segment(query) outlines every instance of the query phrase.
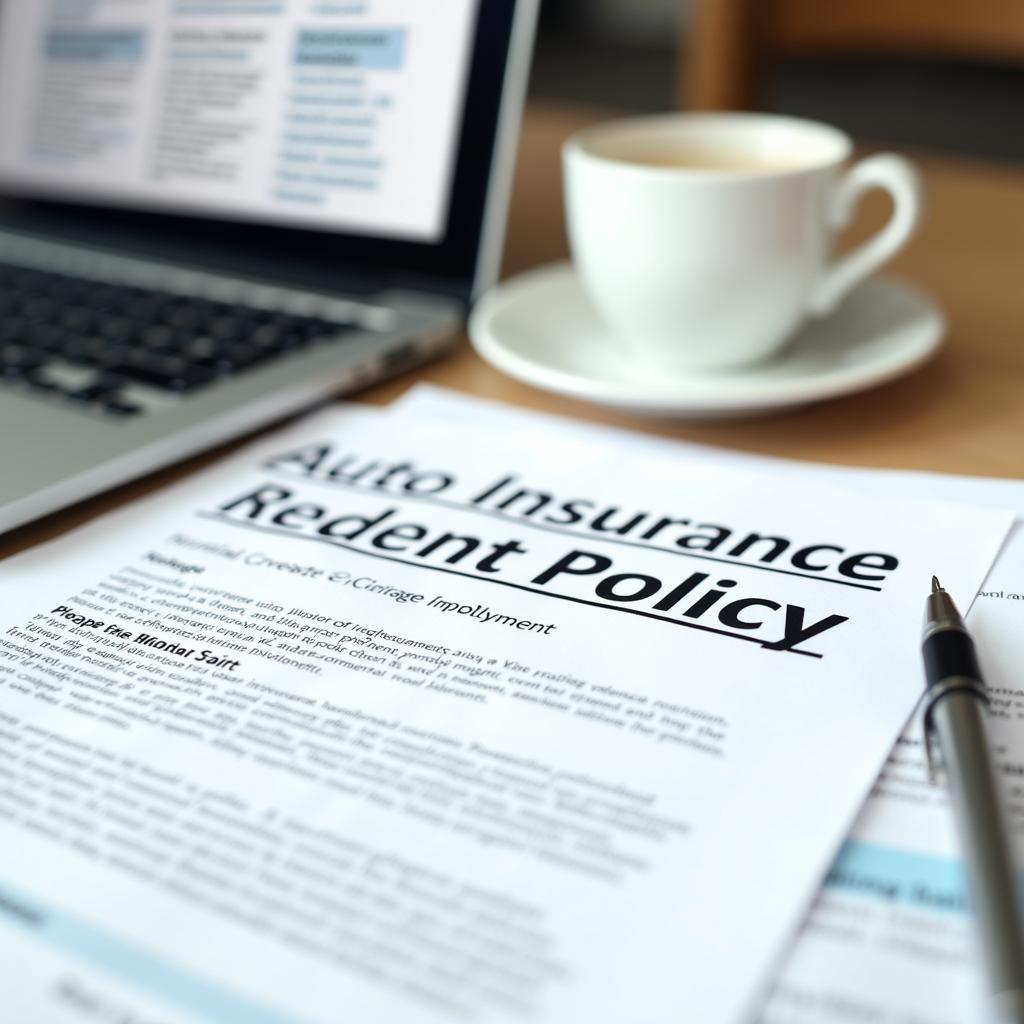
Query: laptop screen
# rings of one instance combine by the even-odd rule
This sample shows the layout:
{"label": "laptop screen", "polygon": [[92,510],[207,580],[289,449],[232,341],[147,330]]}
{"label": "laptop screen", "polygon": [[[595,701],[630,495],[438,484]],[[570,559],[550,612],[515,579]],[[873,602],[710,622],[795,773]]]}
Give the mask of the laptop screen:
{"label": "laptop screen", "polygon": [[0,188],[23,195],[431,243],[445,234],[479,0],[16,0],[0,5]]}

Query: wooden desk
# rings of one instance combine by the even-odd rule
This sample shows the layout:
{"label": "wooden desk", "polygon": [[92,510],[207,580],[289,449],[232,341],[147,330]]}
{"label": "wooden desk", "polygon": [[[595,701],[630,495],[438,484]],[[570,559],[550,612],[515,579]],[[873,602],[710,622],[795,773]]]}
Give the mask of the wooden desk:
{"label": "wooden desk", "polygon": [[[917,156],[929,186],[929,208],[922,231],[890,268],[936,295],[947,312],[951,328],[947,345],[935,361],[908,378],[862,394],[782,414],[745,420],[706,423],[643,419],[542,393],[505,377],[479,360],[464,338],[452,354],[426,368],[368,390],[359,400],[387,403],[420,379],[523,406],[685,439],[787,457],[859,465],[913,468],[979,475],[1024,477],[1024,170],[958,160]],[[532,108],[527,112],[520,151],[504,267],[506,275],[566,256],[558,153],[563,138],[576,128],[608,115],[571,108]],[[176,479],[234,446],[230,446],[138,481],[0,538],[0,558],[44,540]],[[859,234],[872,230],[885,214],[884,200],[867,200]]]}

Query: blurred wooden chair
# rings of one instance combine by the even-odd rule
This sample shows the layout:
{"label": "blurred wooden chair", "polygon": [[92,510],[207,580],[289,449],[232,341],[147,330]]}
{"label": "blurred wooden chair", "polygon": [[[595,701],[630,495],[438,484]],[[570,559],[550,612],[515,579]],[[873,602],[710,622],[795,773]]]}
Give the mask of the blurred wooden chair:
{"label": "blurred wooden chair", "polygon": [[691,18],[684,19],[679,105],[695,109],[759,109],[765,70],[774,59],[788,57],[826,57],[832,55],[892,55],[1024,63],[1024,0],[690,0]]}

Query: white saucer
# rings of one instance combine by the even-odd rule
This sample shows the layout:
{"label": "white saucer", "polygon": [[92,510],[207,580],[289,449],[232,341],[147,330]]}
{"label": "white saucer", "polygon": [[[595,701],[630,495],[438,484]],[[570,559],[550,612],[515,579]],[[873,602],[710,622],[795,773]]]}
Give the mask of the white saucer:
{"label": "white saucer", "polygon": [[936,352],[945,331],[945,318],[934,302],[911,286],[891,279],[873,278],[856,289],[829,318],[808,322],[780,355],[766,363],[731,371],[685,375],[645,369],[626,357],[591,305],[569,263],[558,263],[523,274],[496,287],[477,305],[469,320],[469,334],[477,353],[502,371],[535,387],[593,402],[653,414],[683,416],[735,416],[808,403],[873,387],[912,371]]}

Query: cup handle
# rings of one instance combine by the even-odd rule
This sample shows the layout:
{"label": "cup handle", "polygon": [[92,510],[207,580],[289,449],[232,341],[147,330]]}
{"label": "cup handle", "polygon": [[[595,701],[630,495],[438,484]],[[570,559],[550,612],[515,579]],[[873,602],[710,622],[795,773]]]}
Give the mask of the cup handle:
{"label": "cup handle", "polygon": [[888,222],[877,234],[859,247],[825,268],[812,290],[808,302],[808,312],[816,317],[829,314],[849,291],[869,276],[906,244],[919,222],[923,198],[923,186],[917,171],[909,161],[899,155],[883,153],[866,158],[850,168],[834,186],[826,202],[826,228],[834,233],[844,229],[851,220],[862,195],[870,189],[880,188],[890,193],[893,201],[893,212]]}

